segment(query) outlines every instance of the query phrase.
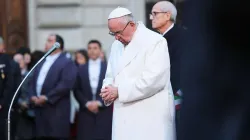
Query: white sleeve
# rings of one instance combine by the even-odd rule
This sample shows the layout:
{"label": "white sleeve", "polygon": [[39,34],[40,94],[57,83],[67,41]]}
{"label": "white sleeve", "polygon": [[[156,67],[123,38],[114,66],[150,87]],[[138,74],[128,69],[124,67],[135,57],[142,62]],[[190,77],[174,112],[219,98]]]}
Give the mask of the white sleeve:
{"label": "white sleeve", "polygon": [[119,101],[123,103],[130,102],[147,98],[155,94],[156,94],[166,86],[167,82],[170,78],[170,65],[168,49],[166,40],[161,39],[156,45],[151,47],[147,52],[145,60],[145,69],[137,80],[128,82],[129,81],[125,80],[119,84],[118,89]]}
{"label": "white sleeve", "polygon": [[112,85],[113,83],[114,78],[113,75],[112,66],[113,52],[114,54],[113,49],[113,44],[112,46],[110,56],[108,60],[107,68],[105,76],[105,80],[104,78],[102,88],[106,87],[104,86]]}

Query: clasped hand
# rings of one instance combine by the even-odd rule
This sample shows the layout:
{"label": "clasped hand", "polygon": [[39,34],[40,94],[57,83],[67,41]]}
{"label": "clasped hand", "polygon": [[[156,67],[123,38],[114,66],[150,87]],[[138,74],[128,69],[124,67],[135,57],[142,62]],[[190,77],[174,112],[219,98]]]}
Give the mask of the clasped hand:
{"label": "clasped hand", "polygon": [[31,99],[31,103],[32,101],[34,104],[39,106],[42,105],[46,102],[47,98],[46,96],[42,95],[38,97],[37,96],[33,96]]}
{"label": "clasped hand", "polygon": [[103,101],[107,103],[111,103],[115,101],[118,97],[118,89],[117,87],[109,86],[104,87],[106,88],[101,89],[100,97],[101,96],[103,100]]}
{"label": "clasped hand", "polygon": [[99,111],[99,101],[89,101],[87,104],[87,106],[88,110],[94,113],[98,113]]}

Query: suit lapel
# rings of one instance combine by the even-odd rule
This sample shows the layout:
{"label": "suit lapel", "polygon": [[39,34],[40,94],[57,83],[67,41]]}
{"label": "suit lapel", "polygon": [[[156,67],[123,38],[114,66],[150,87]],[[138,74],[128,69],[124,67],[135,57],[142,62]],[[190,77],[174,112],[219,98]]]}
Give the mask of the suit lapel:
{"label": "suit lapel", "polygon": [[139,49],[134,49],[138,46],[133,45],[132,47],[132,43],[131,45],[128,45],[124,52],[124,53],[119,64],[118,65],[118,69],[116,74],[115,75],[115,76],[119,74],[131,61],[135,58],[139,51]]}
{"label": "suit lapel", "polygon": [[99,76],[98,88],[99,90],[102,86],[102,82],[105,76],[105,65],[102,61],[101,63],[100,73]]}
{"label": "suit lapel", "polygon": [[[102,82],[105,76],[105,72],[106,68],[104,63],[102,62],[101,62],[99,78],[97,87],[97,91],[96,92],[99,92],[98,89],[101,89],[102,85]],[[89,89],[92,94],[90,95],[93,95],[91,88],[92,89],[90,82],[89,69],[89,63],[87,63],[87,71],[86,69],[87,75],[86,73],[88,81],[88,85]],[[97,95],[98,93],[95,94]]]}
{"label": "suit lapel", "polygon": [[[42,67],[45,61],[44,59],[37,67],[37,69],[36,67],[33,73],[32,71],[33,80],[35,81],[32,81],[36,83],[34,84],[32,85],[34,85],[33,89],[37,89],[36,88],[37,85],[36,85],[39,74]],[[36,90],[35,91],[36,93]],[[37,93],[36,94],[37,96]]]}
{"label": "suit lapel", "polygon": [[44,87],[47,87],[47,83],[48,84],[51,82],[47,82],[45,81],[50,81],[50,78],[53,78],[55,73],[59,71],[57,71],[58,69],[57,65],[58,66],[61,62],[60,59],[64,56],[61,54],[60,55],[54,62],[49,69],[49,70],[44,81],[44,83],[42,89],[41,94],[43,94]]}
{"label": "suit lapel", "polygon": [[174,31],[178,28],[176,24],[174,27],[173,25],[173,28],[168,31],[164,36],[164,37],[167,41],[168,45],[169,53],[171,55],[173,51],[173,49],[174,49],[176,48],[172,48],[172,41],[175,37],[176,39],[176,33],[175,35],[176,31]]}
{"label": "suit lapel", "polygon": [[36,82],[39,75],[41,69],[45,61],[44,59],[37,67],[38,68],[35,68],[33,76],[35,77],[35,80]]}
{"label": "suit lapel", "polygon": [[114,75],[116,76],[133,60],[137,55],[142,48],[145,47],[139,42],[143,41],[143,33],[144,25],[142,25],[138,24],[138,26],[133,38],[130,43],[126,46],[123,54],[121,58],[121,60],[118,65],[117,73]]}
{"label": "suit lapel", "polygon": [[87,77],[86,76],[87,80],[87,84],[89,85],[87,85],[91,94],[91,97],[93,95],[92,91],[91,88],[92,90],[90,82],[89,69],[89,64],[87,61],[86,66],[86,70],[85,71],[86,73],[85,74]]}
{"label": "suit lapel", "polygon": [[39,75],[40,71],[45,61],[44,59],[37,67],[37,69],[36,67],[33,75],[35,78],[35,80],[36,82]]}

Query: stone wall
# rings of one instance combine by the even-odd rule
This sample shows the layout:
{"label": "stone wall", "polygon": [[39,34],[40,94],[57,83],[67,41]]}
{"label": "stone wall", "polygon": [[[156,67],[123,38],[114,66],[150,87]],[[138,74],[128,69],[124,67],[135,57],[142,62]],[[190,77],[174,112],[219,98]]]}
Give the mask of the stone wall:
{"label": "stone wall", "polygon": [[63,36],[65,43],[65,49],[69,51],[74,51],[81,48],[86,48],[87,42],[91,39],[97,39],[101,41],[104,49],[107,53],[114,38],[108,34],[107,19],[108,15],[112,10],[118,6],[123,6],[129,8],[134,14],[137,20],[145,21],[145,0],[28,0],[29,26],[29,42],[31,50],[43,50],[45,42],[49,34],[53,33],[57,33]]}

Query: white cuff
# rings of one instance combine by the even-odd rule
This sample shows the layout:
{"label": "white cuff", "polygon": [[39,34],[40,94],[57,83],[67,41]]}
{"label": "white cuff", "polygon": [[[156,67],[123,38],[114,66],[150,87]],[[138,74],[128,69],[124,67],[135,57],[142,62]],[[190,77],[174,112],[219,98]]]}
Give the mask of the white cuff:
{"label": "white cuff", "polygon": [[85,107],[88,107],[90,103],[90,101],[88,101],[85,105]]}

